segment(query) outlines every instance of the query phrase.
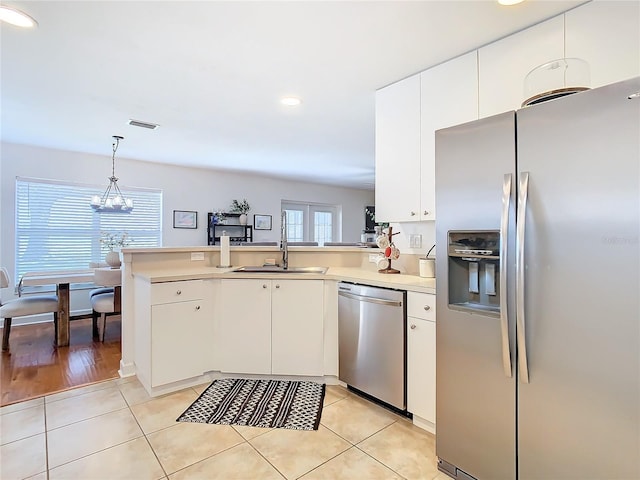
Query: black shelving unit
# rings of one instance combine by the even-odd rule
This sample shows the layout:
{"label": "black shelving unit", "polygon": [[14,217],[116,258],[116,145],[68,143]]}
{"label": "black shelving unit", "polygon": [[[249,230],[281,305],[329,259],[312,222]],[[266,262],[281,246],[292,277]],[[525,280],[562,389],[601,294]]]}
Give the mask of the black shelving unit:
{"label": "black shelving unit", "polygon": [[213,224],[213,212],[208,213],[207,229],[208,245],[220,245],[220,237],[225,230],[230,237],[230,243],[233,245],[237,245],[243,242],[253,242],[253,227],[250,225],[240,225],[239,220],[240,214],[234,213],[225,213],[226,223],[223,224],[219,223]]}

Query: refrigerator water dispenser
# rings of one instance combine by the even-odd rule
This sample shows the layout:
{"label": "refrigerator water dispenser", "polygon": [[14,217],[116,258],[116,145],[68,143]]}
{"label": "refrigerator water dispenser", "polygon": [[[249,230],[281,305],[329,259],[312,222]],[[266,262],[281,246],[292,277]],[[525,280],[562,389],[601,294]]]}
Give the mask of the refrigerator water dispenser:
{"label": "refrigerator water dispenser", "polygon": [[449,307],[455,309],[479,313],[492,316],[499,316],[500,311],[499,280],[496,274],[500,264],[499,251],[499,231],[495,230],[485,231],[448,231],[448,255]]}

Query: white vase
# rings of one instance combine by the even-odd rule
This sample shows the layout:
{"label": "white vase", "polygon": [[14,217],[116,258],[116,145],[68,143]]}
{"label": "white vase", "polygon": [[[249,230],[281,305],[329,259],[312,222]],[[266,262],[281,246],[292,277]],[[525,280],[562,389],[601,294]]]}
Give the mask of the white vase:
{"label": "white vase", "polygon": [[119,252],[118,252],[111,250],[106,254],[105,258],[105,262],[112,268],[119,268],[121,265],[120,257]]}
{"label": "white vase", "polygon": [[241,214],[239,217],[239,221],[240,225],[245,225],[247,224],[247,220],[248,218],[246,214]]}

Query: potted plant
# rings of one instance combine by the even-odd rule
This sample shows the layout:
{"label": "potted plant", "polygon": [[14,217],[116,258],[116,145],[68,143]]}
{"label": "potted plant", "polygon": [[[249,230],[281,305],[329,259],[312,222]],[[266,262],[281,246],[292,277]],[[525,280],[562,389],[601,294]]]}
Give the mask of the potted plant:
{"label": "potted plant", "polygon": [[246,198],[241,201],[234,199],[229,210],[233,213],[240,213],[239,221],[241,225],[247,225],[247,214],[251,208]]}
{"label": "potted plant", "polygon": [[109,250],[105,257],[105,262],[113,268],[119,268],[121,264],[119,252],[114,250],[130,245],[129,244],[133,241],[127,232],[117,233],[101,232],[100,245],[106,246]]}
{"label": "potted plant", "polygon": [[225,224],[226,222],[226,213],[221,210],[216,208],[213,213],[212,220],[212,225],[215,224]]}

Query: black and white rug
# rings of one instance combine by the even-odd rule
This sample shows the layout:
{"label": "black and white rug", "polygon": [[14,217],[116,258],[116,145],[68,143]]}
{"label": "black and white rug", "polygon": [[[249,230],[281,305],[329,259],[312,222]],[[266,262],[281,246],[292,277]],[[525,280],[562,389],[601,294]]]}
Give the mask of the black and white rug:
{"label": "black and white rug", "polygon": [[302,430],[317,430],[319,426],[326,385],[308,381],[292,381],[233,379],[220,379],[213,382],[187,410],[178,417],[177,421],[216,424],[251,426],[269,428],[282,428]]}

